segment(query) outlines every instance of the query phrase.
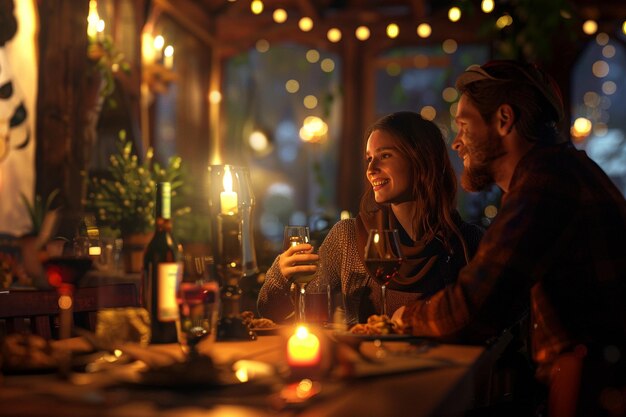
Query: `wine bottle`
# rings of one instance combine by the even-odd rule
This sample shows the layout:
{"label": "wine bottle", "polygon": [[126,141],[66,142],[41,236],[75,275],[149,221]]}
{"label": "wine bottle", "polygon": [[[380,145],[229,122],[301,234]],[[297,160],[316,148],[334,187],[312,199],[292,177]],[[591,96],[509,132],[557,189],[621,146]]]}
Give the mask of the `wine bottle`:
{"label": "wine bottle", "polygon": [[149,314],[150,318],[151,337],[150,342],[154,344],[175,343],[179,341],[178,335],[180,326],[179,313],[176,296],[176,292],[182,278],[182,258],[180,248],[172,235],[171,212],[171,185],[167,182],[157,184],[156,196],[155,231],[153,236],[147,247],[144,257],[143,282],[143,303]]}

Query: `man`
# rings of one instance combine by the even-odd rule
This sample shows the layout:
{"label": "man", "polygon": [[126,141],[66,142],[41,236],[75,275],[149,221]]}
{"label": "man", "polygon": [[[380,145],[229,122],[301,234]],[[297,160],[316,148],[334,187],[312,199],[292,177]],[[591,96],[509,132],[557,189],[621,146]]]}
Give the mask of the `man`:
{"label": "man", "polygon": [[[398,311],[412,334],[450,340],[483,340],[512,325],[530,308],[529,338],[538,378],[550,386],[549,404],[554,414],[564,411],[573,413],[576,406],[579,415],[618,414],[626,399],[621,393],[626,385],[623,370],[626,350],[626,201],[602,170],[582,152],[557,134],[557,124],[563,119],[563,108],[558,89],[552,79],[536,67],[510,61],[494,61],[481,66],[470,66],[456,81],[461,94],[456,117],[459,132],[452,145],[464,162],[462,186],[470,191],[478,191],[495,182],[504,193],[499,214],[485,234],[474,258],[460,273],[457,283],[444,289],[427,300],[408,305],[404,311]],[[608,401],[612,393],[618,393],[619,401]]]}

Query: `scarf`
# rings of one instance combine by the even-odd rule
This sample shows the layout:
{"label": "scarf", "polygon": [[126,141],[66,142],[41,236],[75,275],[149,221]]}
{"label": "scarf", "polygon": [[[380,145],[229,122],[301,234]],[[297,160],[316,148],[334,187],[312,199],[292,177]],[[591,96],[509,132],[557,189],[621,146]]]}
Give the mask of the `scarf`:
{"label": "scarf", "polygon": [[397,229],[400,236],[400,248],[404,259],[397,275],[386,287],[395,290],[407,291],[426,276],[433,267],[440,255],[446,253],[445,247],[439,237],[414,241],[410,238],[392,212],[386,205],[378,210],[372,213],[359,212],[356,218],[356,229],[358,249],[363,262],[365,255],[365,249],[370,229]]}

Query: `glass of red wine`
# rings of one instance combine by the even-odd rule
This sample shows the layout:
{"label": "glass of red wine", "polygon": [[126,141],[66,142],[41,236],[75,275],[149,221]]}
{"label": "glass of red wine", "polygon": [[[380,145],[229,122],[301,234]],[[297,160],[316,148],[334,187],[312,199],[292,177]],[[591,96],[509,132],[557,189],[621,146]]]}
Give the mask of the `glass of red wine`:
{"label": "glass of red wine", "polygon": [[389,283],[398,273],[400,266],[403,261],[399,240],[399,235],[396,229],[388,230],[390,229],[370,229],[365,250],[365,266],[372,277],[381,285],[382,315],[388,315],[386,297],[386,287]]}
{"label": "glass of red wine", "polygon": [[43,264],[49,284],[56,289],[59,297],[58,304],[60,309],[59,320],[59,339],[70,338],[73,324],[73,313],[74,293],[75,287],[79,281],[92,266],[92,259],[88,256],[76,256],[72,254],[63,254],[65,255],[51,257],[44,261]]}
{"label": "glass of red wine", "polygon": [[181,324],[181,339],[183,350],[192,358],[197,357],[198,353],[197,346],[201,341],[206,339],[214,341],[216,336],[218,315],[219,311],[219,287],[217,282],[213,280],[205,280],[201,279],[194,282],[182,282],[179,287],[177,298],[179,308]]}

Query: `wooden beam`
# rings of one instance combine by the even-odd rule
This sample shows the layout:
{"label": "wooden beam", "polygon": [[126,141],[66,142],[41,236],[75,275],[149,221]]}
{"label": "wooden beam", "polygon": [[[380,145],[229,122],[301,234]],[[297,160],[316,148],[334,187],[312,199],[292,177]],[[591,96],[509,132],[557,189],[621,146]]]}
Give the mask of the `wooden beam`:
{"label": "wooden beam", "polygon": [[203,9],[199,7],[195,4],[188,0],[176,0],[175,2],[171,0],[154,0],[154,6],[160,8],[187,29],[194,35],[208,46],[213,47],[216,43],[215,39],[209,31],[212,25],[212,21],[210,17],[206,15]]}
{"label": "wooden beam", "polygon": [[302,12],[302,16],[307,16],[311,18],[315,22],[319,21],[319,14],[317,10],[311,2],[310,0],[297,0],[297,3]]}
{"label": "wooden beam", "polygon": [[426,17],[426,10],[424,2],[424,0],[410,0],[410,4],[412,12],[414,18],[418,20],[422,19]]}

